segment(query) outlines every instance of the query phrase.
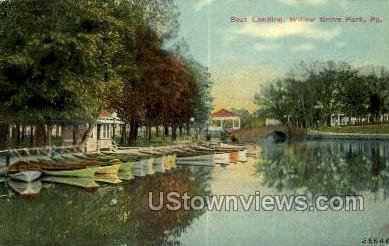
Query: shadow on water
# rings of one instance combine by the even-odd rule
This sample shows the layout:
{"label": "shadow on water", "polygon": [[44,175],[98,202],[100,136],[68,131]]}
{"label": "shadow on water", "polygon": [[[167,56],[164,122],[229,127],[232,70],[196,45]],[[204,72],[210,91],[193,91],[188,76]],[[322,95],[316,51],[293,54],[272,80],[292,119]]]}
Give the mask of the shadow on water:
{"label": "shadow on water", "polygon": [[198,179],[199,175],[194,172],[208,173],[207,169],[177,169],[168,173],[158,174],[118,186],[104,186],[94,192],[89,192],[69,186],[54,185],[44,189],[38,197],[28,199],[15,196],[7,198],[1,198],[0,209],[0,245],[12,245],[16,244],[31,245],[50,245],[54,242],[58,245],[83,245],[87,242],[96,245],[147,245],[176,244],[176,238],[204,211],[186,211],[182,210],[172,211],[165,210],[155,211],[150,210],[148,204],[148,192],[152,191],[156,194],[163,192],[176,191],[182,194],[186,192],[193,195],[204,195],[209,192],[207,182]]}
{"label": "shadow on water", "polygon": [[327,140],[325,141],[304,141],[292,142],[281,144],[270,144],[262,143],[262,159],[256,168],[256,171],[261,174],[264,184],[269,187],[273,187],[280,191],[286,190],[299,191],[303,190],[306,194],[314,195],[346,195],[359,194],[362,192],[371,192],[377,195],[381,190],[385,199],[388,195],[389,187],[389,143],[382,141],[345,141]]}

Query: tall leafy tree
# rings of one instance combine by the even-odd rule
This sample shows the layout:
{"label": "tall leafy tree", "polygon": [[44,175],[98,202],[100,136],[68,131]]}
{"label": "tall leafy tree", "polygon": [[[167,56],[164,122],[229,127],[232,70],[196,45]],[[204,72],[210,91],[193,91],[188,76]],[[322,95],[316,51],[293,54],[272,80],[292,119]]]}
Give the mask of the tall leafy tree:
{"label": "tall leafy tree", "polygon": [[118,83],[116,72],[122,46],[131,44],[132,23],[136,20],[137,12],[134,6],[128,1],[121,1],[107,0],[103,4],[96,0],[87,0],[21,1],[7,0],[1,2],[0,51],[1,58],[0,63],[0,97],[2,102],[0,108],[1,117],[3,122],[20,122],[38,125],[38,129],[42,129],[44,123],[57,122],[67,122],[77,120],[88,121],[95,118],[99,110],[104,104],[108,94]]}

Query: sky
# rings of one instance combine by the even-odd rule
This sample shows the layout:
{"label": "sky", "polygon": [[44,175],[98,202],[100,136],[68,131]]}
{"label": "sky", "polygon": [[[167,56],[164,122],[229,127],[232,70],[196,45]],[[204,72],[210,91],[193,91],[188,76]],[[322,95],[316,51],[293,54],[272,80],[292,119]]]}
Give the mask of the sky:
{"label": "sky", "polygon": [[[389,48],[387,44],[389,40],[389,0],[243,0],[175,0],[181,14],[179,18],[180,26],[180,38],[184,38],[189,46],[190,52],[199,62],[208,67],[214,82],[213,93],[215,110],[222,108],[245,108],[251,111],[256,110],[253,101],[255,93],[260,91],[261,86],[283,76],[301,61],[308,62],[333,60],[337,61],[345,61],[357,67],[371,64],[389,66]],[[284,18],[284,23],[252,23],[252,17],[280,17]],[[289,18],[295,16],[314,17],[317,21],[312,23],[300,22],[290,22]],[[360,23],[344,22],[346,16],[353,17],[363,17],[366,22]],[[320,17],[333,18],[342,18],[342,22],[320,22]],[[231,17],[247,17],[247,22],[231,22]],[[382,22],[370,22],[370,16],[380,18]]]}

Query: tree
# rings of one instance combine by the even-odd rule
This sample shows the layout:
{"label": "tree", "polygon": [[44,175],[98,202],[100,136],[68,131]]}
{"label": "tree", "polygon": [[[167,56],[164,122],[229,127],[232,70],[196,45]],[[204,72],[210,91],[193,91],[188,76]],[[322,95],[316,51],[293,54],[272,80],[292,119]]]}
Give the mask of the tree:
{"label": "tree", "polygon": [[[194,78],[194,83],[197,85],[193,95],[194,103],[193,116],[195,127],[200,131],[206,124],[208,120],[210,113],[213,108],[213,99],[211,93],[213,82],[210,78],[211,76],[207,68],[193,58],[194,57],[190,54],[188,45],[184,39],[181,39],[172,46],[170,50],[185,64],[192,74]],[[186,122],[187,126],[187,132],[189,130],[190,121]]]}
{"label": "tree", "polygon": [[317,124],[329,126],[331,121],[331,115],[335,113],[346,114],[349,118],[354,117],[358,118],[365,117],[370,113],[377,122],[379,116],[386,112],[388,103],[386,99],[388,94],[388,74],[384,68],[378,69],[369,69],[367,74],[360,69],[356,69],[344,62],[336,63],[332,61],[327,62],[315,62],[308,67],[303,63],[298,66],[296,71],[273,83],[265,85],[262,89],[261,93],[256,95],[255,99],[255,103],[259,106],[259,110],[262,115],[280,120],[283,124],[287,123],[304,127],[311,127]]}
{"label": "tree", "polygon": [[[69,0],[41,1],[16,1],[8,0],[1,2],[0,16],[2,24],[0,28],[1,37],[0,46],[1,59],[0,63],[0,97],[2,101],[0,111],[3,121],[36,124],[38,132],[42,131],[43,125],[61,122],[68,122],[93,121],[96,117],[99,110],[105,103],[111,90],[119,85],[116,73],[121,50],[124,44],[131,46],[132,25],[139,11],[128,1],[120,1],[108,0],[103,4],[96,0],[85,0],[75,1]],[[43,144],[39,137],[37,144]]]}

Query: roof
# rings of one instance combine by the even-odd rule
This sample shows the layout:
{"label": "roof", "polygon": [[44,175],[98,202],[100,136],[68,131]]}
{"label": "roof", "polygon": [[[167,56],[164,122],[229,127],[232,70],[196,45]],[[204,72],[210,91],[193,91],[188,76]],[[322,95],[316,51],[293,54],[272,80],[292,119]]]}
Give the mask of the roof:
{"label": "roof", "polygon": [[223,109],[220,110],[211,114],[211,117],[215,118],[216,117],[238,117],[238,115],[236,113]]}
{"label": "roof", "polygon": [[101,118],[110,118],[112,114],[108,111],[103,109],[103,110],[100,111],[99,116]]}

